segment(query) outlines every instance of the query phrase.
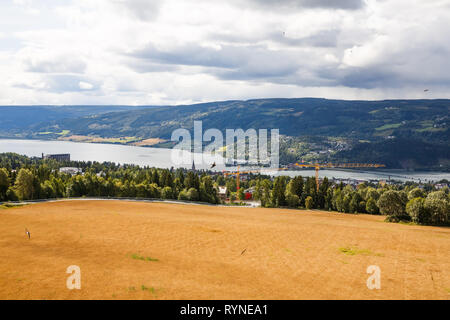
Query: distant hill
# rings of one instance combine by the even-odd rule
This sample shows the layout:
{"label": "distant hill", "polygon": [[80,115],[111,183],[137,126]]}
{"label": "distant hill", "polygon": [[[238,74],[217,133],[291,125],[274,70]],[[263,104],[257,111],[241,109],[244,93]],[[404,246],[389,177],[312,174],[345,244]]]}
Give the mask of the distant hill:
{"label": "distant hill", "polygon": [[428,143],[420,140],[407,138],[397,138],[395,139],[390,139],[373,143],[359,143],[349,150],[341,151],[333,155],[332,158],[342,162],[379,163],[385,164],[389,168],[416,169],[428,169],[432,168],[441,171],[449,171],[450,165],[450,149],[449,145]]}
{"label": "distant hill", "polygon": [[174,129],[182,127],[190,129],[193,125],[193,120],[203,120],[204,128],[217,128],[221,130],[228,128],[279,128],[282,134],[290,136],[315,135],[354,137],[360,139],[374,139],[391,135],[411,135],[444,142],[449,139],[450,113],[450,100],[397,100],[375,101],[349,101],[304,98],[300,99],[268,99],[241,101],[228,101],[191,105],[156,107],[148,109],[97,114],[80,117],[69,116],[65,119],[42,123],[32,127],[34,131],[50,131],[54,129],[69,130],[74,134],[87,135],[97,135],[103,137],[136,136],[143,138],[169,138]]}
{"label": "distant hill", "polygon": [[[314,160],[349,159],[347,160],[383,161],[389,163],[391,167],[399,167],[416,168],[446,168],[449,158],[447,150],[450,150],[450,100],[395,100],[373,101],[353,101],[306,98],[297,99],[263,99],[243,101],[231,101],[215,102],[191,105],[143,107],[90,107],[68,106],[63,109],[45,107],[42,114],[37,110],[23,112],[20,116],[9,116],[8,120],[0,119],[0,136],[7,136],[12,134],[27,138],[42,138],[53,139],[71,135],[82,136],[91,136],[114,139],[126,137],[123,141],[135,141],[151,138],[169,139],[173,130],[180,128],[192,129],[194,120],[203,120],[203,129],[216,128],[223,131],[227,128],[257,129],[264,128],[279,128],[282,135],[295,138],[283,140],[283,160],[287,163],[301,159]],[[416,148],[410,149],[405,160],[401,158],[397,147],[383,153],[383,144],[394,145],[405,140],[425,149]],[[5,113],[5,107],[0,107],[0,113]]]}
{"label": "distant hill", "polygon": [[42,123],[70,118],[77,118],[85,116],[89,116],[127,110],[133,110],[146,107],[124,106],[51,106],[44,105],[40,106],[0,106],[0,134],[5,136],[5,131],[13,129],[19,129],[19,133],[26,131],[32,126]]}

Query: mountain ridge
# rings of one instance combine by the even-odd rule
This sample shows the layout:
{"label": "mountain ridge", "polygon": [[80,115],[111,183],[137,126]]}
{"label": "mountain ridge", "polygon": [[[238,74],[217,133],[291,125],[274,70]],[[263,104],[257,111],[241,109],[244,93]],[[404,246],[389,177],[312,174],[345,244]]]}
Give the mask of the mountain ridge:
{"label": "mountain ridge", "polygon": [[[391,167],[402,167],[405,163],[420,164],[419,167],[447,167],[450,158],[446,149],[450,149],[450,99],[438,99],[352,100],[343,100],[319,98],[274,98],[265,99],[231,100],[169,106],[124,106],[125,110],[114,109],[114,106],[100,106],[97,112],[82,114],[78,117],[69,109],[77,107],[65,106],[69,110],[67,117],[62,116],[46,121],[25,121],[26,125],[13,130],[5,128],[4,121],[0,118],[0,136],[47,139],[69,139],[73,137],[94,137],[98,142],[129,143],[155,139],[159,142],[170,139],[171,134],[175,129],[182,128],[192,130],[194,121],[203,121],[203,129],[216,128],[223,132],[227,129],[274,129],[278,128],[285,138],[281,143],[282,160],[286,163],[302,160],[311,161],[326,161],[348,159],[365,159],[369,149],[385,155]],[[395,146],[386,154],[383,150],[383,146],[387,141],[391,146],[396,140],[424,146],[428,156],[413,154],[405,149],[406,158],[395,152]],[[161,142],[160,146],[172,146]],[[6,107],[0,107],[1,114]]]}

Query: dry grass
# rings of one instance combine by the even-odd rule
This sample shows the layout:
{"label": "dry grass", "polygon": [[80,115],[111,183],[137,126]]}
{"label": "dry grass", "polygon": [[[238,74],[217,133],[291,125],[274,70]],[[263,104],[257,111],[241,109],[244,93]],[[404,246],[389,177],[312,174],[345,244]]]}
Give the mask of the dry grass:
{"label": "dry grass", "polygon": [[[382,223],[383,217],[363,215],[343,215],[335,213],[273,209],[237,208],[116,201],[68,201],[64,202],[35,204],[14,209],[0,211],[0,299],[450,299],[450,229]],[[81,266],[82,290],[67,290],[66,285],[66,268],[71,265]],[[366,286],[368,265],[378,265],[381,269],[381,290],[369,290]],[[24,227],[31,231],[31,240],[26,239]]]}
{"label": "dry grass", "polygon": [[149,138],[144,140],[132,143],[132,145],[139,146],[151,146],[168,141],[163,139],[157,138]]}
{"label": "dry grass", "polygon": [[74,135],[70,135],[72,136],[67,136],[61,137],[57,140],[70,141],[76,142],[95,143],[109,143],[128,144],[132,144],[133,142],[138,140],[137,138],[133,137],[126,137],[108,138],[96,137],[92,136]]}

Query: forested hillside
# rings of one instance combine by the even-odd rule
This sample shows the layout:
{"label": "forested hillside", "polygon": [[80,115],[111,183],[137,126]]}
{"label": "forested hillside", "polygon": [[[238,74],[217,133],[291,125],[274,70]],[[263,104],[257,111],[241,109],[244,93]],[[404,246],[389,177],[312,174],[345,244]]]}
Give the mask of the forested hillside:
{"label": "forested hillside", "polygon": [[61,139],[79,141],[88,141],[86,137],[96,137],[95,142],[128,143],[138,143],[143,140],[157,138],[157,146],[171,147],[163,140],[170,140],[171,133],[178,128],[192,129],[194,120],[203,121],[203,129],[216,128],[220,130],[242,128],[267,129],[278,128],[283,136],[281,143],[281,161],[286,164],[298,161],[326,161],[381,162],[392,168],[450,170],[450,131],[450,100],[395,100],[373,101],[351,101],[308,98],[297,99],[262,99],[256,100],[215,102],[192,105],[141,107],[1,107],[0,136],[45,139]]}
{"label": "forested hillside", "polygon": [[181,127],[192,128],[194,120],[202,120],[204,128],[217,128],[221,130],[228,128],[279,128],[282,134],[289,136],[314,135],[351,137],[361,139],[375,139],[392,135],[399,135],[422,138],[436,142],[447,142],[449,137],[450,115],[450,100],[397,100],[375,101],[349,101],[303,98],[305,99],[267,99],[243,101],[230,101],[171,107],[157,107],[149,109],[109,113],[92,116],[59,120],[34,126],[32,131],[51,131],[55,129],[68,129],[74,134],[87,135],[98,135],[102,137],[136,136],[143,138],[151,137],[168,138],[173,130]]}
{"label": "forested hillside", "polygon": [[44,106],[0,106],[0,136],[3,136],[11,134],[11,130],[16,134],[21,136],[25,133],[29,132],[30,127],[38,125],[37,124],[71,118],[76,118],[126,110],[132,110],[143,107],[127,106]]}

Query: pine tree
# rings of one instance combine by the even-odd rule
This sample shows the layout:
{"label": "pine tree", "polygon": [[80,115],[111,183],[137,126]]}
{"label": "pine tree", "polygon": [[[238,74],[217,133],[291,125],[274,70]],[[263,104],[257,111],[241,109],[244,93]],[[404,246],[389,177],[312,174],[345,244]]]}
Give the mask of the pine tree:
{"label": "pine tree", "polygon": [[280,176],[275,178],[273,186],[271,200],[272,204],[274,207],[278,207],[285,206],[286,204],[285,196],[286,186],[286,181],[287,177],[283,176]]}

